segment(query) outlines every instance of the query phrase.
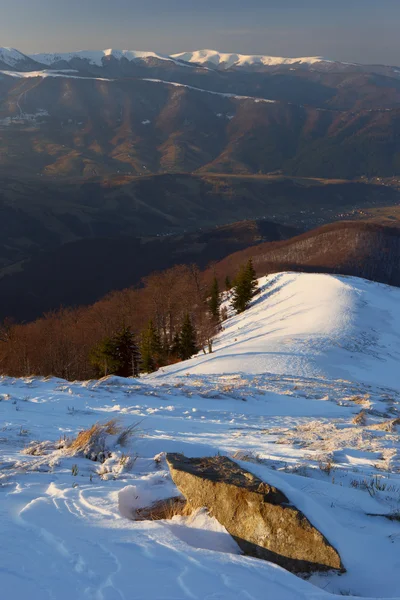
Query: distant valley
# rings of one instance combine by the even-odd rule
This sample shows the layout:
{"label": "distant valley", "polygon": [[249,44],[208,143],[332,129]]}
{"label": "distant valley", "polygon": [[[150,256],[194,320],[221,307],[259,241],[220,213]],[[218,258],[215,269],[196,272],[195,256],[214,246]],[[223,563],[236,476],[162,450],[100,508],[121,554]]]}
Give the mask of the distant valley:
{"label": "distant valley", "polygon": [[[195,263],[201,267],[258,244],[282,241],[322,225],[346,219],[367,219],[370,211],[376,211],[379,224],[396,224],[400,197],[400,69],[392,66],[342,63],[319,57],[287,58],[220,53],[209,49],[166,56],[159,53],[115,50],[27,55],[10,48],[0,48],[0,231],[3,243],[0,250],[0,320],[8,316],[21,320],[32,319],[57,307],[92,303],[110,291],[138,284],[148,273],[180,263]],[[267,261],[269,269],[297,267],[282,251]],[[308,268],[335,268],[318,257],[322,246],[314,243]],[[333,231],[329,243],[333,245],[340,230]],[[345,243],[355,243],[354,231]]]}

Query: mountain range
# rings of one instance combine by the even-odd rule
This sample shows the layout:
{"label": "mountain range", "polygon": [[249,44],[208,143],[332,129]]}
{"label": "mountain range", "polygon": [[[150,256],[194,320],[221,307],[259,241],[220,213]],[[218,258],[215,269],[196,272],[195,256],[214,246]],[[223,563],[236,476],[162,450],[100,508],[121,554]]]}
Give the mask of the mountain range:
{"label": "mountain range", "polygon": [[391,176],[399,171],[400,91],[400,69],[391,66],[342,63],[317,57],[292,59],[220,53],[208,50],[166,56],[153,52],[110,50],[26,55],[14,49],[2,48],[0,52],[0,173],[49,178],[82,177],[87,179],[119,173],[134,175],[163,173],[204,172],[255,174],[279,171],[289,175],[345,178],[380,176]]}

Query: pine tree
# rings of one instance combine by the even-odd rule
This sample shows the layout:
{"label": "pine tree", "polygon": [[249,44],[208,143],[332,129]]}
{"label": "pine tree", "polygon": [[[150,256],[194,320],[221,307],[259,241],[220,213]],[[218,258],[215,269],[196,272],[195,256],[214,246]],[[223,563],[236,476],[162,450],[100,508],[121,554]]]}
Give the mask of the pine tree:
{"label": "pine tree", "polygon": [[119,362],[115,354],[115,347],[111,337],[106,337],[92,349],[89,356],[89,361],[95,369],[98,376],[100,377],[115,373],[119,366]]}
{"label": "pine tree", "polygon": [[252,299],[254,296],[257,292],[258,288],[258,284],[256,272],[253,265],[252,259],[250,258],[246,266],[246,274],[250,291]]}
{"label": "pine tree", "polygon": [[218,321],[220,317],[220,305],[221,303],[220,298],[218,281],[215,276],[210,291],[210,298],[208,304],[211,315]]}
{"label": "pine tree", "polygon": [[118,368],[115,374],[122,377],[134,376],[135,377],[139,376],[139,370],[141,359],[140,350],[135,342],[134,335],[129,327],[123,327],[120,331],[115,334],[112,339],[115,349],[115,354],[119,364]]}
{"label": "pine tree", "polygon": [[181,332],[179,337],[180,341],[179,355],[182,360],[186,360],[192,357],[198,351],[195,331],[190,318],[189,314],[186,314],[182,327]]}
{"label": "pine tree", "polygon": [[225,289],[226,291],[230,291],[232,289],[232,285],[230,277],[227,275],[225,279]]}
{"label": "pine tree", "polygon": [[144,372],[153,372],[162,365],[162,349],[159,335],[152,320],[150,320],[146,329],[142,334],[141,339],[141,355],[142,359],[141,364],[141,370]]}
{"label": "pine tree", "polygon": [[181,341],[180,332],[176,332],[173,338],[172,343],[170,350],[170,355],[171,353],[173,357],[180,357],[181,353]]}
{"label": "pine tree", "polygon": [[251,259],[249,259],[248,263],[242,266],[235,280],[235,285],[232,303],[234,309],[239,313],[244,311],[249,305],[257,290],[257,283],[256,274]]}
{"label": "pine tree", "polygon": [[114,374],[123,377],[138,376],[141,357],[139,349],[134,339],[134,336],[129,327],[124,327],[111,337],[106,337],[96,346],[92,350],[90,354],[90,361],[97,371],[99,375],[105,375]]}

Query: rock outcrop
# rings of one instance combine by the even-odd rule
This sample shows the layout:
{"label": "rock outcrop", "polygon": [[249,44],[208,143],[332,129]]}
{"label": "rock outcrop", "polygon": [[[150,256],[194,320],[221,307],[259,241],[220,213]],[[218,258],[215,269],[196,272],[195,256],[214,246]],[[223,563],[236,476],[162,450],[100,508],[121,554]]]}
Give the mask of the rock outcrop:
{"label": "rock outcrop", "polygon": [[245,554],[273,562],[295,573],[334,569],[344,570],[339,554],[328,541],[310,522],[305,515],[289,502],[288,498],[282,492],[241,468],[234,462],[226,457],[220,456],[190,459],[180,454],[167,454],[166,458],[173,480],[182,494],[186,497],[189,506],[192,510],[203,507],[223,525],[236,541]]}

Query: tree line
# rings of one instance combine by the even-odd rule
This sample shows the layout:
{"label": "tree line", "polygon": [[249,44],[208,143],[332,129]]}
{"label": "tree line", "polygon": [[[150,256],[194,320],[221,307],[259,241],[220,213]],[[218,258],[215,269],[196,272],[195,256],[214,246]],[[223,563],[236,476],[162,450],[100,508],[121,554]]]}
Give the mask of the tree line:
{"label": "tree line", "polygon": [[223,287],[215,274],[210,279],[210,272],[202,272],[194,265],[179,265],[167,270],[153,274],[143,279],[143,286],[139,289],[132,288],[108,294],[105,298],[88,307],[65,308],[45,314],[42,318],[28,324],[16,324],[6,319],[0,326],[0,374],[14,376],[54,376],[70,380],[90,379],[112,374],[128,377],[154,371],[163,366],[188,359],[200,351],[213,352],[213,341],[228,313],[227,306],[222,306],[222,291],[229,291],[235,312],[241,312],[247,308],[256,290],[256,274],[250,259],[239,271],[232,282],[226,276]]}

